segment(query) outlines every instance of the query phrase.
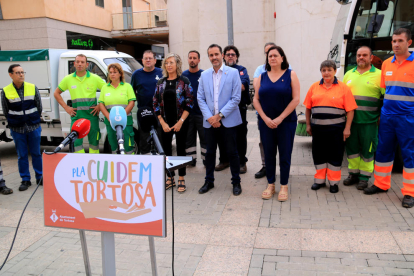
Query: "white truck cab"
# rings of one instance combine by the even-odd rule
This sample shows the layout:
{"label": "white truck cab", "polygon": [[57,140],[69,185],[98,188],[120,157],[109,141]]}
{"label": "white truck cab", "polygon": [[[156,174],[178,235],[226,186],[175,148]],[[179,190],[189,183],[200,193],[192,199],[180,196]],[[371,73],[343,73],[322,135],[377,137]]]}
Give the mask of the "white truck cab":
{"label": "white truck cab", "polygon": [[[75,72],[74,63],[76,55],[81,54],[87,56],[89,64],[88,69],[90,72],[96,74],[107,82],[107,68],[110,63],[119,63],[122,67],[124,71],[125,81],[130,83],[132,74],[135,70],[143,68],[133,57],[127,54],[115,51],[83,50],[51,49],[41,49],[39,50],[13,51],[0,51],[0,72],[4,77],[0,78],[0,91],[12,81],[8,75],[8,67],[12,64],[20,64],[26,73],[25,77],[25,81],[35,84],[39,90],[42,100],[42,104],[43,110],[41,116],[42,137],[41,142],[42,145],[58,145],[70,131],[71,119],[64,109],[58,104],[53,95],[60,81],[67,75]],[[7,141],[12,141],[6,118],[3,113],[2,107],[0,104],[0,140]],[[100,144],[104,145],[104,152],[110,152],[109,145],[106,138],[106,128],[103,122],[105,117],[100,113],[100,125],[101,137]],[[69,91],[65,91],[61,95],[65,102],[71,106],[71,99]],[[133,116],[135,133],[138,128],[136,116]],[[137,108],[135,106],[132,112],[136,114]],[[97,98],[99,98],[100,91],[98,89],[97,94]],[[85,139],[85,144],[87,144],[87,139]]]}

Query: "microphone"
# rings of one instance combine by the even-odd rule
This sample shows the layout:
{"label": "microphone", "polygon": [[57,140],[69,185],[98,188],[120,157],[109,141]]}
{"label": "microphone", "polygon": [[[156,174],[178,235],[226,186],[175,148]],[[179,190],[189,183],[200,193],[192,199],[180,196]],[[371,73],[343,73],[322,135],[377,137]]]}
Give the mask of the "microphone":
{"label": "microphone", "polygon": [[117,141],[118,139],[119,149],[121,154],[125,154],[124,145],[124,138],[123,131],[126,127],[127,121],[127,116],[126,112],[124,108],[120,106],[114,106],[116,107],[112,107],[109,116],[110,120],[110,124],[113,130],[116,131]]}
{"label": "microphone", "polygon": [[77,139],[79,139],[83,138],[88,135],[89,131],[90,131],[91,125],[90,121],[86,119],[79,119],[75,121],[75,122],[72,126],[71,132],[54,151],[54,153],[56,153],[62,150],[68,144],[73,142]]}
{"label": "microphone", "polygon": [[157,119],[151,107],[142,107],[140,109],[139,107],[137,114],[139,127],[145,132],[150,132],[151,137],[150,137],[154,142],[158,152],[161,155],[165,154],[164,153],[162,146],[158,138],[155,128],[157,127],[158,123]]}

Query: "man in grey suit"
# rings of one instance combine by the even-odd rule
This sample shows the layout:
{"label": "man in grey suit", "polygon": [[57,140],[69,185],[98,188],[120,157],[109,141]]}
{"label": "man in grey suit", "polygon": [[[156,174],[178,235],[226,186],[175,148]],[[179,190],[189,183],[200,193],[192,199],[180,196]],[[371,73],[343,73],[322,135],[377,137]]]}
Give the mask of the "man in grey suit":
{"label": "man in grey suit", "polygon": [[236,126],[240,125],[242,121],[238,105],[241,99],[241,83],[238,70],[224,65],[223,62],[222,49],[218,44],[213,44],[208,47],[208,56],[213,67],[206,70],[201,74],[197,96],[198,103],[203,116],[203,125],[205,132],[206,148],[207,148],[205,160],[206,170],[205,184],[200,188],[199,193],[202,194],[207,192],[214,187],[214,172],[216,157],[216,150],[219,139],[222,139],[224,145],[227,151],[230,163],[230,168],[232,176],[233,192],[234,195],[240,195],[242,191],[240,183],[240,167],[237,149],[237,133]]}

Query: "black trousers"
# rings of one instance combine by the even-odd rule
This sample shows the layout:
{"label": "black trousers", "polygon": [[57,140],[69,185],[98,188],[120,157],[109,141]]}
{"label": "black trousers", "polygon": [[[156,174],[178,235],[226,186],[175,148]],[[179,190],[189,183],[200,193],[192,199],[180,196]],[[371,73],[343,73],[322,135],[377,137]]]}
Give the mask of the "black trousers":
{"label": "black trousers", "polygon": [[[242,120],[242,124],[236,126],[237,138],[237,150],[239,154],[239,158],[240,166],[244,166],[245,164],[248,160],[246,156],[247,148],[247,134],[248,130],[247,125],[248,124],[247,119],[247,107],[239,107],[240,112]],[[221,163],[228,163],[229,161],[226,150],[225,151],[223,139],[220,139],[219,144],[218,142],[219,152],[219,159]]]}
{"label": "black trousers", "polygon": [[[185,152],[187,136],[188,128],[188,120],[185,120],[179,132],[171,131],[170,132],[166,132],[162,131],[162,135],[161,136],[162,142],[161,142],[166,156],[172,156],[172,144],[173,136],[175,133],[176,146],[177,152],[177,156],[186,156],[186,150]],[[179,176],[185,176],[186,174],[186,167],[179,169]],[[175,176],[175,172],[171,170],[171,176]]]}

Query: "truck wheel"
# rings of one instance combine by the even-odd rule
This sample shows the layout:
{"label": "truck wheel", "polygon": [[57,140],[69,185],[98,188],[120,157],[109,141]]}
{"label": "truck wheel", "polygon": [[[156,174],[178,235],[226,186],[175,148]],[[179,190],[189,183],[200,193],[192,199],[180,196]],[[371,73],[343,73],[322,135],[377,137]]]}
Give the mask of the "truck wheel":
{"label": "truck wheel", "polygon": [[393,172],[396,172],[401,173],[403,171],[403,167],[404,165],[401,150],[400,146],[398,145],[396,150],[395,157],[393,165]]}
{"label": "truck wheel", "polygon": [[104,153],[109,154],[113,153],[112,152],[108,139],[108,137],[106,137],[106,139],[104,143]]}

